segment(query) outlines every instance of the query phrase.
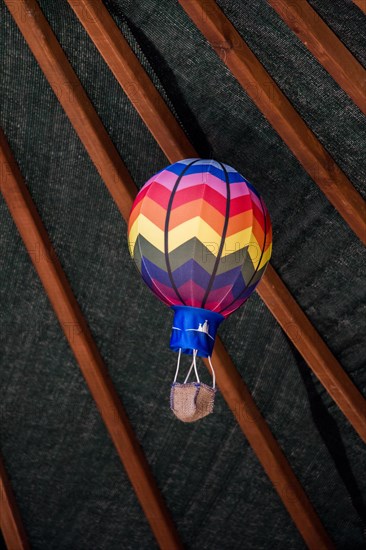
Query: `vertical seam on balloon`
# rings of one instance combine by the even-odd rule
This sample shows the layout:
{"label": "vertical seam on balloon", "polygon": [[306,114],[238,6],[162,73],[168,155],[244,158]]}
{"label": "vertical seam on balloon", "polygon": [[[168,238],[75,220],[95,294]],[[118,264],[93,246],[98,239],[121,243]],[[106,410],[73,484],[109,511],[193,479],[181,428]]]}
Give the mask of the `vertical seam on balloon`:
{"label": "vertical seam on balloon", "polygon": [[178,299],[183,303],[185,303],[181,296],[175,283],[173,278],[172,273],[169,257],[168,244],[168,238],[169,236],[168,231],[171,211],[174,198],[175,195],[180,182],[183,176],[186,172],[192,165],[201,159],[196,159],[186,166],[178,177],[175,183],[170,196],[167,208],[165,223],[164,240],[164,252],[167,270],[170,281]]}
{"label": "vertical seam on balloon", "polygon": [[201,304],[201,308],[204,308],[206,302],[210,291],[213,285],[214,281],[219,265],[226,237],[227,230],[229,221],[230,207],[230,187],[228,175],[227,171],[224,165],[219,162],[219,163],[223,170],[225,175],[227,194],[225,218],[221,241],[212,274],[203,299]]}
{"label": "vertical seam on balloon", "polygon": [[[224,302],[231,290],[235,284],[238,278],[241,274],[242,269],[244,264],[243,264],[237,276],[232,284],[225,294],[220,300],[218,304],[214,307],[212,311],[219,313],[221,312],[219,311],[221,304]],[[248,182],[243,177],[243,182],[240,182],[247,184]],[[226,307],[228,307],[236,300],[234,300]],[[244,249],[239,249],[238,253],[239,252]],[[253,217],[253,210],[252,212],[252,219]],[[253,221],[252,220],[251,225],[253,225]],[[235,254],[238,252],[234,252]],[[226,309],[225,307],[224,310]]]}
{"label": "vertical seam on balloon", "polygon": [[261,196],[259,196],[262,210],[262,212],[264,215],[264,240],[263,247],[262,249],[260,258],[256,268],[245,288],[240,294],[239,296],[232,301],[229,305],[222,309],[219,313],[221,313],[231,307],[236,301],[240,299],[243,294],[249,287],[251,282],[258,271],[264,252],[266,244],[267,230],[267,218],[266,213],[263,207],[263,200]]}
{"label": "vertical seam on balloon", "polygon": [[249,287],[251,282],[258,271],[264,252],[266,244],[267,230],[267,217],[263,207],[262,198],[261,196],[260,198],[261,204],[263,215],[264,213],[264,240],[263,247],[262,249],[260,258],[256,268],[245,288],[240,294],[240,295],[236,298],[227,306],[220,311],[221,315],[223,311],[224,311],[231,307],[236,301],[240,299],[245,292]]}

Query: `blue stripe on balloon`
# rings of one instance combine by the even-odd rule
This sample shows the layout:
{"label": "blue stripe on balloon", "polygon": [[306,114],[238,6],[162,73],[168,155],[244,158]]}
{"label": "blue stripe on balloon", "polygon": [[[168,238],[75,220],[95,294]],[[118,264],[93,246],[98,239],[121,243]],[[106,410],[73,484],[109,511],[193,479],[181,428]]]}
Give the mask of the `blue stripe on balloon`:
{"label": "blue stripe on balloon", "polygon": [[[198,162],[199,162],[200,159],[198,158],[187,158],[189,159],[185,159],[178,161],[179,162],[173,164],[176,164],[187,165],[192,163],[193,161]],[[171,168],[169,167],[174,165],[171,165],[164,169],[166,169]]]}
{"label": "blue stripe on balloon", "polygon": [[238,297],[239,296],[246,291],[246,285],[242,275],[241,273],[236,280],[231,290],[232,296],[234,302]]}
{"label": "blue stripe on balloon", "polygon": [[142,268],[141,273],[144,278],[144,280],[149,279],[154,279],[171,288],[171,283],[167,272],[157,266],[146,258],[147,257],[142,256],[142,260],[141,267]]}
{"label": "blue stripe on balloon", "polygon": [[212,288],[212,290],[216,290],[228,285],[232,285],[234,283],[234,289],[236,282],[236,280],[241,272],[242,268],[242,265],[240,265],[228,271],[227,272],[216,275]]}
{"label": "blue stripe on balloon", "polygon": [[237,170],[236,170],[232,167],[224,163],[221,164],[225,167],[225,168],[227,171],[228,172],[237,172]]}
{"label": "blue stripe on balloon", "polygon": [[260,196],[256,189],[248,182],[246,180],[246,183],[250,190],[259,198],[260,198]]}
{"label": "blue stripe on balloon", "polygon": [[178,288],[186,282],[191,280],[203,288],[206,288],[209,282],[210,278],[210,274],[197,263],[194,259],[190,259],[180,267],[173,271],[172,275],[176,284]]}
{"label": "blue stripe on balloon", "polygon": [[194,159],[185,159],[168,166],[163,170],[169,171],[179,176],[180,176],[183,171],[187,166],[189,164],[196,160]]}
{"label": "blue stripe on balloon", "polygon": [[245,179],[237,172],[228,172],[228,177],[229,183],[236,183],[240,182],[247,183]]}
{"label": "blue stripe on balloon", "polygon": [[233,296],[237,299],[243,299],[248,297],[251,295],[255,288],[256,284],[253,284],[245,288],[245,284],[243,280],[242,278],[243,284],[242,282],[242,287],[241,291],[239,284],[237,288],[233,287],[232,292]]}
{"label": "blue stripe on balloon", "polygon": [[[209,159],[200,159],[194,164],[198,166],[201,165],[206,165],[208,164],[212,166],[221,167],[220,163],[212,159],[208,160]],[[178,161],[181,162],[183,161]]]}
{"label": "blue stripe on balloon", "polygon": [[[208,172],[225,182],[226,182],[224,171],[222,169],[212,165],[213,164],[203,164],[197,165],[195,164],[188,168],[184,175],[197,174],[204,174]],[[237,172],[229,172],[227,174],[229,183],[233,183],[242,182],[247,183],[245,179]],[[177,175],[180,175],[185,166],[182,162],[177,162],[166,169],[171,172]]]}
{"label": "blue stripe on balloon", "polygon": [[[228,309],[233,311],[237,308],[239,304],[241,304],[251,295],[258,283],[253,284],[246,288],[244,292],[245,284],[241,276],[234,286],[232,290],[232,295],[236,297],[231,303],[224,307],[220,309],[219,313],[224,314]],[[240,292],[240,285],[242,285],[242,289]]]}

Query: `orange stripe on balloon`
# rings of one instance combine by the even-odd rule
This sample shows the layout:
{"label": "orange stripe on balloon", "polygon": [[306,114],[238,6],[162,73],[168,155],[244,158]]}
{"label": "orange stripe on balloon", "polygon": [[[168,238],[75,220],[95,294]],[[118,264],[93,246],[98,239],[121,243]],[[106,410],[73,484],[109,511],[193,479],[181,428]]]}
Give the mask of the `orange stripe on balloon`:
{"label": "orange stripe on balloon", "polygon": [[143,205],[141,209],[141,213],[148,219],[163,231],[165,230],[166,209],[157,203],[147,195],[144,200]]}
{"label": "orange stripe on balloon", "polygon": [[[262,220],[259,221],[259,219],[255,217],[253,217],[253,221],[252,232],[261,250],[263,249],[263,247],[265,239],[265,235],[262,224],[260,221],[262,222]],[[266,237],[266,241],[267,243],[268,234]],[[263,221],[264,223],[264,218]]]}
{"label": "orange stripe on balloon", "polygon": [[183,223],[195,217],[199,217],[202,219],[219,234],[222,232],[224,224],[225,218],[220,212],[209,203],[201,199],[196,200],[182,205],[172,210],[169,223],[169,231]]}
{"label": "orange stripe on balloon", "polygon": [[263,231],[264,231],[265,227],[265,219],[264,221],[265,216],[262,208],[259,208],[253,201],[252,205],[253,213],[254,217],[261,226]]}
{"label": "orange stripe on balloon", "polygon": [[266,220],[267,226],[266,241],[265,250],[266,252],[268,248],[268,247],[272,245],[272,225],[269,217],[268,215]]}
{"label": "orange stripe on balloon", "polygon": [[253,221],[253,214],[251,210],[243,212],[229,218],[228,226],[226,236],[228,237],[250,227]]}
{"label": "orange stripe on balloon", "polygon": [[140,215],[140,213],[143,203],[142,201],[137,201],[139,202],[135,203],[131,212],[128,223],[128,234],[138,216]]}

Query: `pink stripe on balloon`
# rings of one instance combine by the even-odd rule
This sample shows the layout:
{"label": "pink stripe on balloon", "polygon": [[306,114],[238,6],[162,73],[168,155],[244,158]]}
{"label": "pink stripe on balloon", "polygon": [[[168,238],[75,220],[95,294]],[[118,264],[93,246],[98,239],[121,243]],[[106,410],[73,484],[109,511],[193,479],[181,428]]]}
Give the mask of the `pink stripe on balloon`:
{"label": "pink stripe on balloon", "polygon": [[250,190],[250,195],[253,202],[254,202],[261,212],[262,212],[262,206],[259,198],[258,198],[256,194],[251,191]]}
{"label": "pink stripe on balloon", "polygon": [[250,190],[245,182],[239,182],[235,183],[231,183],[230,186],[230,195],[231,199],[237,198],[237,197],[250,194]]}
{"label": "pink stripe on balloon", "polygon": [[241,298],[236,300],[227,310],[223,311],[219,310],[222,315],[226,318],[230,315],[243,304],[244,304],[248,297],[244,297],[246,298]]}
{"label": "pink stripe on balloon", "polygon": [[[226,186],[226,182],[217,177],[210,173],[206,172],[201,174],[191,174],[183,176],[179,185],[179,190],[185,189],[196,185],[200,185],[204,184],[212,188],[221,194],[225,199],[227,195]],[[239,196],[249,195],[249,189],[245,182],[239,182],[235,183],[230,183],[230,194],[231,198],[235,198]]]}
{"label": "pink stripe on balloon", "polygon": [[168,305],[182,305],[182,303],[177,297],[175,292],[173,288],[167,286],[155,279],[150,279],[153,284],[152,289],[153,293]]}
{"label": "pink stripe on balloon", "polygon": [[155,182],[159,183],[171,191],[173,188],[179,176],[176,174],[168,170],[164,170],[164,171],[158,174],[155,178]]}
{"label": "pink stripe on balloon", "polygon": [[198,285],[192,280],[185,283],[178,288],[179,293],[183,300],[185,305],[193,307],[200,307],[205,293],[205,289]]}
{"label": "pink stripe on balloon", "polygon": [[135,198],[131,211],[132,212],[135,207],[139,204],[146,195],[154,180],[152,178],[146,182],[139,192]]}
{"label": "pink stripe on balloon", "polygon": [[153,182],[149,187],[147,193],[146,193],[149,198],[161,206],[165,209],[167,209],[171,195],[170,190],[165,187],[157,182]]}
{"label": "pink stripe on balloon", "polygon": [[222,302],[226,303],[226,306],[230,304],[234,297],[231,292],[233,284],[230,284],[220,288],[210,291],[205,307],[213,311],[220,311],[222,308]]}
{"label": "pink stripe on balloon", "polygon": [[207,172],[202,173],[184,175],[180,181],[178,189],[181,190],[198,185],[207,185],[215,190],[219,193],[226,198],[226,183],[219,178]]}

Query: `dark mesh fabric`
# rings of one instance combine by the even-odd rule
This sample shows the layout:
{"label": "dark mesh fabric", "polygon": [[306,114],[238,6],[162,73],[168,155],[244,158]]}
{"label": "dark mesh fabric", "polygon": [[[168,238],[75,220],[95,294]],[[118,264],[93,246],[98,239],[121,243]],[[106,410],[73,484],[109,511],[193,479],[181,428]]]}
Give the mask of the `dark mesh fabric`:
{"label": "dark mesh fabric", "polygon": [[[176,356],[168,348],[172,314],[144,287],[128,255],[125,225],[103,183],[4,5],[1,4],[0,52],[3,77],[0,81],[0,120],[40,214],[130,418],[187,549],[304,549],[303,541],[218,391],[214,413],[194,425],[179,423],[169,409],[170,384],[173,378]],[[301,306],[360,390],[366,395],[364,251],[359,242],[176,2],[151,0],[137,2],[108,0],[106,5],[202,156],[211,156],[234,166],[253,183],[263,196],[271,214],[274,232],[273,264]],[[157,546],[42,287],[4,203],[0,199],[1,448],[32,547],[39,550],[150,549]],[[284,334],[256,294],[219,329],[227,348],[338,549],[364,548],[366,481],[365,475],[366,453],[364,445]],[[366,197],[365,122],[358,109],[265,2],[220,2],[222,8],[318,137],[361,193]],[[66,2],[43,0],[39,3],[138,187],[168,163]],[[365,18],[350,2],[311,2],[360,61],[365,61]],[[201,367],[203,381],[209,383],[208,373]],[[291,487],[279,487],[279,492],[291,492]]]}
{"label": "dark mesh fabric", "polygon": [[338,36],[355,57],[365,66],[366,62],[366,48],[364,24],[365,23],[364,14],[360,8],[351,0],[333,0],[331,3],[326,0],[310,0],[310,3],[320,16],[325,20],[327,24]]}

